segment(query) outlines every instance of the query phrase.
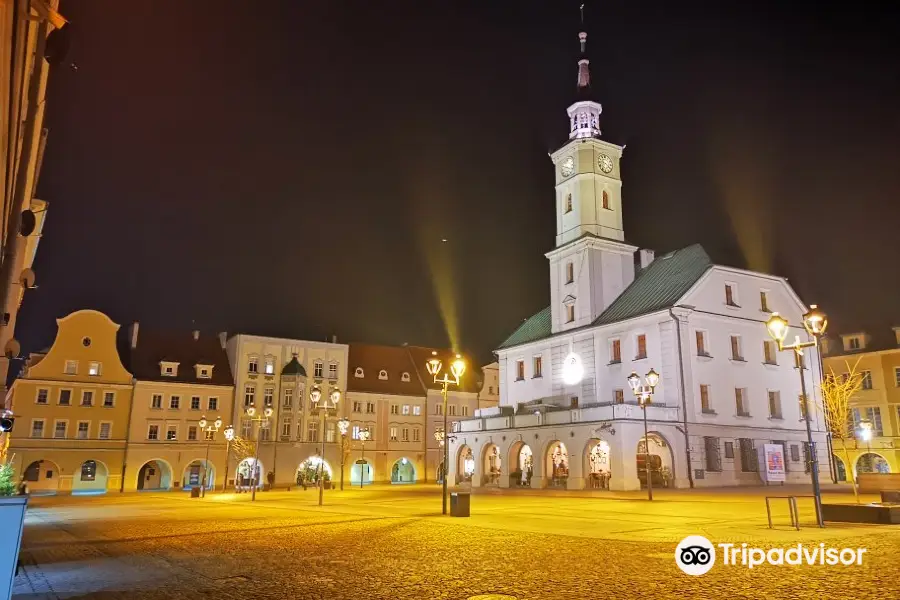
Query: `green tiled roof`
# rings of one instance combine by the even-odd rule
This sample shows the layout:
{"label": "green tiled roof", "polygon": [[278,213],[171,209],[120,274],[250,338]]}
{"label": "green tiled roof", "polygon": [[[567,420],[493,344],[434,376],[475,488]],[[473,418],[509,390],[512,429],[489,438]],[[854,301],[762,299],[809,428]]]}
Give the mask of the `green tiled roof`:
{"label": "green tiled roof", "polygon": [[[698,243],[680,250],[658,257],[644,270],[637,274],[636,278],[612,304],[593,322],[591,326],[609,324],[672,307],[700,278],[712,265],[711,259]],[[549,306],[528,319],[508,338],[500,345],[499,349],[515,346],[549,337],[552,329],[550,308]]]}

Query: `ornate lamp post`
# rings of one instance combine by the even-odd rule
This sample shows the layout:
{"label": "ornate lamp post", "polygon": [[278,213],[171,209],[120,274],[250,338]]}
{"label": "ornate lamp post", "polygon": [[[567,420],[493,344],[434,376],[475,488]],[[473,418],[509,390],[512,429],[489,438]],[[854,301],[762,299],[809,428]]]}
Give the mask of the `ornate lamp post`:
{"label": "ornate lamp post", "polygon": [[316,384],[310,391],[310,399],[314,405],[310,414],[319,414],[321,421],[322,444],[318,478],[319,494],[318,505],[322,506],[324,487],[323,477],[325,458],[325,448],[326,418],[327,416],[336,414],[337,406],[341,398],[341,392],[336,388],[332,388],[329,397],[331,404],[328,404],[328,399],[323,401],[323,395],[321,389]]}
{"label": "ornate lamp post", "polygon": [[640,376],[634,371],[626,378],[643,411],[644,431],[645,469],[647,484],[648,500],[653,501],[652,486],[652,474],[650,460],[647,413],[647,406],[652,403],[652,396],[659,381],[659,374],[652,368],[645,376],[643,385]]}
{"label": "ornate lamp post", "polygon": [[363,468],[365,464],[364,456],[365,444],[369,439],[371,434],[369,429],[366,428],[359,431],[358,437],[361,442],[361,453],[360,476],[360,486],[362,490],[364,481],[364,475]]}
{"label": "ornate lamp post", "polygon": [[234,429],[232,425],[230,425],[225,428],[224,433],[226,440],[226,455],[225,472],[225,476],[223,484],[223,492],[227,491],[228,474],[229,470],[230,454],[230,444],[234,437]]}
{"label": "ornate lamp post", "polygon": [[[436,357],[437,351],[432,351],[433,356],[426,364],[428,373],[432,376],[435,383],[441,384],[443,423],[443,432],[448,431],[448,389],[450,385],[460,386],[460,380],[466,369],[466,365],[459,353],[451,364],[449,374],[445,372],[442,376],[438,376],[442,369],[442,361]],[[442,488],[442,514],[447,514],[448,470],[449,461],[448,457],[449,447],[445,442],[443,445],[442,460],[444,467],[444,474]]]}
{"label": "ornate lamp post", "polygon": [[[205,434],[206,448],[206,455],[204,464],[203,479],[201,483],[201,497],[205,497],[205,493],[208,474],[208,464],[210,443],[215,433],[217,433],[222,426],[223,422],[221,417],[217,417],[213,425],[208,425],[208,422],[205,416],[202,416],[198,424],[200,428]],[[226,471],[226,480],[227,478],[227,469]]]}
{"label": "ornate lamp post", "polygon": [[795,335],[795,341],[789,345],[784,344],[789,328],[788,321],[774,311],[766,323],[767,330],[771,338],[776,341],[779,351],[789,350],[795,352],[795,361],[800,376],[801,386],[802,403],[807,433],[807,441],[811,455],[809,459],[812,483],[815,499],[817,522],[819,527],[824,527],[821,505],[821,493],[818,474],[818,460],[817,453],[811,430],[809,406],[805,384],[803,353],[804,348],[817,346],[819,338],[823,336],[827,327],[827,317],[814,305],[810,305],[810,310],[803,315],[803,326],[813,340],[806,342],[801,342],[799,335]]}
{"label": "ornate lamp post", "polygon": [[261,475],[258,462],[261,432],[262,428],[268,428],[270,418],[274,410],[270,407],[265,408],[262,415],[256,416],[255,402],[251,402],[245,411],[251,421],[259,423],[257,434],[254,462],[251,473],[251,482],[252,486],[251,501],[255,501],[255,494]]}
{"label": "ornate lamp post", "polygon": [[341,438],[341,465],[340,488],[343,492],[344,486],[344,479],[345,457],[347,453],[348,444],[347,439],[347,433],[351,422],[346,417],[338,420],[338,426]]}
{"label": "ornate lamp post", "polygon": [[[864,419],[859,422],[859,435],[867,443],[867,456],[873,473],[874,471],[874,461],[872,460],[871,449],[871,440],[873,436],[873,423],[867,419]],[[851,477],[852,475],[852,469],[851,471]]]}

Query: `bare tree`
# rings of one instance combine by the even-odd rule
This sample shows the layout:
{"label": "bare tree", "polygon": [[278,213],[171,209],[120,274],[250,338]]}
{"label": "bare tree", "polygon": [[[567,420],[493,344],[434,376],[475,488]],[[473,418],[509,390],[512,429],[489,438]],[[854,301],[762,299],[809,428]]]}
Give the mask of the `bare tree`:
{"label": "bare tree", "polygon": [[230,443],[230,452],[232,456],[234,456],[238,464],[243,460],[247,458],[251,458],[255,456],[256,445],[254,441],[237,436],[235,436]]}
{"label": "bare tree", "polygon": [[857,503],[859,496],[847,447],[848,440],[854,437],[851,402],[853,398],[862,387],[863,381],[863,374],[857,370],[859,360],[852,366],[846,361],[847,372],[843,374],[836,374],[832,368],[829,373],[825,375],[820,386],[823,411],[826,415],[827,425],[833,439],[840,440],[845,461],[845,475],[850,479]]}

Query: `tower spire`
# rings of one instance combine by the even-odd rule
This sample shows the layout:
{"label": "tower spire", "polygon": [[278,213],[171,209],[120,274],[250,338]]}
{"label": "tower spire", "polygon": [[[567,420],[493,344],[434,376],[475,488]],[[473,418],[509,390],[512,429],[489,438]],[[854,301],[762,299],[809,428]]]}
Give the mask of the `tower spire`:
{"label": "tower spire", "polygon": [[587,34],[584,30],[584,2],[580,6],[580,12],[581,30],[578,35],[580,46],[581,55],[578,64],[578,87],[580,92],[590,87],[590,81],[589,60],[586,55],[586,46]]}
{"label": "tower spire", "polygon": [[570,139],[600,136],[599,123],[599,117],[602,111],[601,105],[590,100],[590,72],[586,46],[587,34],[584,19],[585,4],[581,3],[579,8],[580,12],[580,22],[581,26],[578,35],[580,46],[580,54],[578,62],[577,93],[578,101],[568,109],[571,124],[570,131]]}

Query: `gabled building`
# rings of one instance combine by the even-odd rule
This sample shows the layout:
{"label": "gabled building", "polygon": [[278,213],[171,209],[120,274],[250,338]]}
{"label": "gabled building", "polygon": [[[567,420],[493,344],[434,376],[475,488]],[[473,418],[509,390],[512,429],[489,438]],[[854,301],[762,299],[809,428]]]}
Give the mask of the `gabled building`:
{"label": "gabled building", "polygon": [[[144,330],[135,322],[121,341],[123,358],[134,376],[133,404],[131,413],[126,461],[125,490],[150,490],[189,489],[206,481],[207,489],[224,486],[228,466],[224,429],[233,422],[234,385],[223,336],[202,335],[199,331],[172,333]],[[223,419],[220,431],[205,431],[199,422],[204,418],[208,421],[207,428],[212,428],[218,416]]]}

